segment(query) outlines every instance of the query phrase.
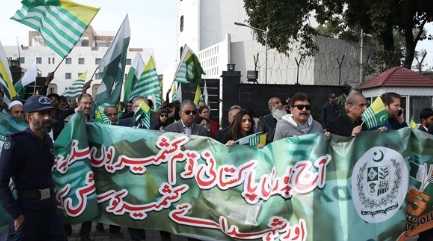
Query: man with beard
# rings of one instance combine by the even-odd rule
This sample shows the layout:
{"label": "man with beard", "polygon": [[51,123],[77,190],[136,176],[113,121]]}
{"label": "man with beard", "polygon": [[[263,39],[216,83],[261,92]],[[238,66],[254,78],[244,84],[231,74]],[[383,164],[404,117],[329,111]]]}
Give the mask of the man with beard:
{"label": "man with beard", "polygon": [[272,112],[260,118],[258,125],[258,132],[261,132],[266,133],[266,140],[267,144],[272,142],[274,138],[275,129],[277,124],[278,119],[280,121],[283,116],[287,114],[282,103],[280,98],[276,97],[271,97],[268,101],[268,109]]}
{"label": "man with beard", "polygon": [[433,134],[433,110],[430,108],[425,108],[420,112],[420,116],[421,124],[419,127],[419,130],[431,134]]}
{"label": "man with beard", "polygon": [[8,104],[8,106],[9,112],[11,116],[18,120],[24,120],[24,113],[23,106],[22,102],[18,100],[15,100]]}
{"label": "man with beard", "polygon": [[[53,146],[52,139],[48,136],[48,132],[51,122],[51,111],[53,107],[50,100],[45,96],[31,96],[24,105],[24,109],[29,128],[24,131],[11,135],[7,141],[3,146],[3,150],[0,159],[0,202],[3,207],[13,219],[9,229],[8,240],[20,240],[33,241],[31,240],[61,241],[66,240],[63,229],[63,217],[58,213],[51,170],[54,163]],[[9,187],[11,177],[14,183],[17,193],[17,198],[14,197]]]}
{"label": "man with beard", "polygon": [[311,115],[311,103],[309,98],[306,94],[302,93],[296,93],[290,100],[291,113],[284,116],[277,123],[274,137],[274,141],[282,139],[287,137],[296,136],[314,133],[322,133],[323,131],[321,124],[313,119]]}

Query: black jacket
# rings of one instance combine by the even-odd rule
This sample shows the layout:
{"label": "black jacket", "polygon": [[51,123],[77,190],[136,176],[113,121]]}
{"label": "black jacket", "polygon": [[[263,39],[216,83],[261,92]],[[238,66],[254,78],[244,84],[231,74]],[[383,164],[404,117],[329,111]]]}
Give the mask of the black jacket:
{"label": "black jacket", "polygon": [[269,143],[273,142],[277,120],[273,117],[271,113],[260,118],[258,125],[258,132],[262,132],[267,134],[266,138],[266,142]]}

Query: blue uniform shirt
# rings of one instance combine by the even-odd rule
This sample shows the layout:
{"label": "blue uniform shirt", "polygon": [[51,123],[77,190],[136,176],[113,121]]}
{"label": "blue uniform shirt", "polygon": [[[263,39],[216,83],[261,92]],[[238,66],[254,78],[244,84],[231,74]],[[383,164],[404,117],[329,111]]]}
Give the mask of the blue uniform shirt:
{"label": "blue uniform shirt", "polygon": [[19,196],[20,190],[32,190],[48,188],[53,188],[54,184],[51,174],[52,167],[54,163],[53,146],[51,138],[47,135],[42,139],[33,134],[34,133],[30,129],[11,135],[8,139],[8,141],[4,143],[0,158],[0,204],[4,207],[11,217],[15,219],[22,214],[21,200],[16,200],[11,193],[9,186],[10,178],[12,178]]}

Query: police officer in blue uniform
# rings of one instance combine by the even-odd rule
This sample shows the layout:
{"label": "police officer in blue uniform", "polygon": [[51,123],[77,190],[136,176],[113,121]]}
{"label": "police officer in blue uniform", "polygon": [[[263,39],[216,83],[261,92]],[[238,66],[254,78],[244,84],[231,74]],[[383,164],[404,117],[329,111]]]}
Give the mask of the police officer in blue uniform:
{"label": "police officer in blue uniform", "polygon": [[[52,106],[50,100],[44,96],[33,96],[28,99],[24,105],[24,109],[29,128],[24,131],[11,135],[8,140],[4,143],[2,152],[0,158],[0,203],[13,219],[9,229],[8,240],[31,241],[66,241],[63,226],[63,218],[56,206],[54,187],[54,183],[51,174],[51,170],[54,162],[53,147],[52,139],[47,134],[50,127]],[[9,187],[10,179],[13,180],[17,194],[15,198]]]}

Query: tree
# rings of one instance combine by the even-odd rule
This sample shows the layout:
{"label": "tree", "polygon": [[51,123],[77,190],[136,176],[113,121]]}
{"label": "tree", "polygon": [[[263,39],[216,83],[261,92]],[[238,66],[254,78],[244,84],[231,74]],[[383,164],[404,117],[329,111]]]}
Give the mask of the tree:
{"label": "tree", "polygon": [[[283,53],[289,54],[293,47],[299,45],[302,54],[313,54],[317,47],[314,41],[314,36],[328,32],[328,36],[346,39],[355,39],[361,28],[366,33],[373,35],[381,45],[383,49],[383,58],[387,67],[401,65],[401,57],[405,67],[410,68],[415,56],[415,49],[418,42],[430,37],[426,32],[424,28],[426,24],[433,21],[433,2],[429,0],[283,0],[244,0],[244,4],[247,14],[249,24],[255,27],[268,30],[268,45]],[[256,31],[260,43],[264,44],[264,34]],[[403,48],[400,48],[399,38],[403,39]],[[313,25],[314,19],[319,23],[319,27]]]}

